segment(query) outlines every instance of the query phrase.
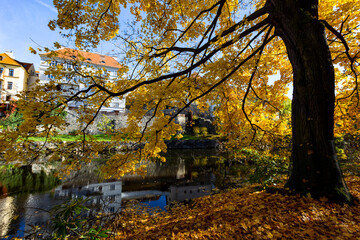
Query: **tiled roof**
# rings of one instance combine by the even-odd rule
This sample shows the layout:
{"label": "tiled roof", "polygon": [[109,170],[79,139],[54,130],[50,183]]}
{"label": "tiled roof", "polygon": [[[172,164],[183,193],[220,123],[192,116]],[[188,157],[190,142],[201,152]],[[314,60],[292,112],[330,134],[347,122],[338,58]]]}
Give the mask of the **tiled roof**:
{"label": "tiled roof", "polygon": [[7,64],[17,66],[22,66],[19,62],[15,60],[10,57],[5,53],[0,53],[0,63],[5,64]]}
{"label": "tiled roof", "polygon": [[[116,68],[120,68],[121,66],[114,58],[110,56],[87,52],[79,50],[77,50],[69,48],[62,48],[54,52],[56,52],[57,53],[56,57],[58,58],[70,60],[77,60],[83,62],[90,63],[96,65],[110,67]],[[40,55],[44,56],[48,55],[51,53],[46,53]]]}
{"label": "tiled roof", "polygon": [[18,61],[17,62],[23,66],[26,70],[27,71],[29,71],[30,67],[34,64],[30,63],[27,63]]}

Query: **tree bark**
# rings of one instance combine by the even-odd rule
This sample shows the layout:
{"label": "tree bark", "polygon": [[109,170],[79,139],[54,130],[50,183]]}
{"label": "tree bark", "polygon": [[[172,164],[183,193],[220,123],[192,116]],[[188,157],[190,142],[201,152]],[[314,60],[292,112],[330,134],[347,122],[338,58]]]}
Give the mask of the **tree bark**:
{"label": "tree bark", "polygon": [[292,164],[291,175],[286,185],[291,189],[301,193],[309,193],[316,198],[324,196],[334,202],[351,202],[352,198],[344,181],[338,162],[334,145],[334,115],[335,93],[335,76],[329,48],[326,38],[324,27],[318,20],[318,0],[268,0],[269,16],[275,28],[275,32],[284,41],[293,70],[292,126],[292,155],[291,160]]}

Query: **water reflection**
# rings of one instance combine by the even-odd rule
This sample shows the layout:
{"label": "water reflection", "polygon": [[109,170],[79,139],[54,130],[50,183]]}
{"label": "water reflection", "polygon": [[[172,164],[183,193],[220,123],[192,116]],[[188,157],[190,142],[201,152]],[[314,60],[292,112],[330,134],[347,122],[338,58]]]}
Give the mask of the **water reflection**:
{"label": "water reflection", "polygon": [[87,204],[94,206],[101,206],[102,211],[109,213],[113,213],[120,210],[121,206],[121,202],[123,197],[122,192],[122,181],[116,181],[112,182],[96,183],[82,186],[74,187],[70,188],[61,186],[55,189],[54,199],[64,199],[84,197],[88,197],[90,199]]}
{"label": "water reflection", "polygon": [[[38,213],[43,209],[49,209],[56,204],[60,204],[53,201],[53,199],[49,198],[49,193],[40,193],[43,192],[47,192],[61,183],[59,179],[53,176],[51,169],[40,168],[39,165],[23,166],[19,168],[3,167],[1,168],[0,181],[0,238],[9,235],[9,238],[18,236],[19,237],[24,236],[20,232],[26,231],[29,223],[35,225],[46,222],[48,218],[42,212],[39,216]],[[30,194],[33,192],[39,192],[36,194]]]}
{"label": "water reflection", "polygon": [[11,221],[13,218],[13,214],[14,201],[14,197],[9,197],[1,199],[0,200],[0,217],[0,236],[5,236],[8,232],[10,227]]}
{"label": "water reflection", "polygon": [[[214,150],[205,150],[182,150],[181,151],[171,150],[167,155],[167,162],[165,163],[158,161],[149,163],[146,176],[132,175],[126,175],[120,179],[103,182],[96,181],[98,177],[92,166],[87,169],[83,169],[69,178],[59,186],[52,190],[45,193],[41,193],[25,194],[17,196],[10,196],[0,199],[0,215],[1,223],[0,228],[2,237],[8,234],[20,237],[24,236],[24,232],[30,230],[29,225],[42,225],[47,223],[49,218],[48,210],[60,203],[69,198],[86,197],[90,199],[88,203],[91,208],[88,214],[92,212],[101,210],[108,213],[118,212],[125,203],[130,200],[136,199],[153,207],[158,207],[165,209],[166,205],[170,204],[175,201],[180,202],[210,194],[213,188],[221,186],[225,177],[229,175],[229,167],[226,156],[220,155]],[[32,178],[26,177],[21,176],[21,181],[25,186],[36,185],[36,182],[40,182],[35,173],[31,173]],[[56,181],[45,180],[45,175],[42,176],[44,184],[48,187]],[[52,188],[57,185],[55,183]]]}

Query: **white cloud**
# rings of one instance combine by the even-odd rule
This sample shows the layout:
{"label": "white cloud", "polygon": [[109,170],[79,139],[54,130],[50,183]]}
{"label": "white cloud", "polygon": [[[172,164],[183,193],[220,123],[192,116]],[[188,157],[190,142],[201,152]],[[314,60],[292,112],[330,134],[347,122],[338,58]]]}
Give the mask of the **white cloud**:
{"label": "white cloud", "polygon": [[48,4],[43,2],[44,1],[39,0],[35,0],[36,2],[44,6],[50,10],[56,13],[57,13],[57,9],[54,7]]}

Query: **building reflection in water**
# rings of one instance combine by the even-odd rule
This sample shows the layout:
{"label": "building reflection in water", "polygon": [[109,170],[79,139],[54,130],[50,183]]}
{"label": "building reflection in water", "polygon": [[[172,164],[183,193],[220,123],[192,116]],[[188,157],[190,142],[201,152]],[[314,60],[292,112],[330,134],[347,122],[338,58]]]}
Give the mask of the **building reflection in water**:
{"label": "building reflection in water", "polygon": [[9,231],[10,226],[11,222],[14,217],[14,203],[13,205],[14,199],[15,198],[10,196],[5,198],[0,199],[0,237],[3,236],[7,235],[7,234]]}
{"label": "building reflection in water", "polygon": [[29,194],[21,196],[3,198],[0,207],[1,208],[0,217],[2,226],[0,228],[2,236],[9,234],[23,236],[18,232],[30,230],[29,225],[43,225],[49,222],[50,215],[46,211],[59,204],[69,198],[88,197],[90,209],[88,213],[97,212],[101,210],[106,213],[112,213],[119,212],[127,201],[135,199],[152,207],[159,207],[163,209],[174,201],[178,202],[182,202],[210,194],[215,185],[217,180],[214,176],[221,176],[222,173],[215,172],[224,167],[217,165],[221,162],[218,157],[208,156],[203,157],[204,151],[202,150],[200,154],[189,153],[185,151],[178,152],[167,158],[167,162],[163,163],[159,161],[149,163],[146,177],[134,175],[127,175],[120,179],[109,182],[98,183],[93,181],[98,177],[94,175],[79,176],[79,180],[75,177],[71,179],[49,192],[33,194]]}

